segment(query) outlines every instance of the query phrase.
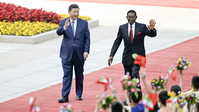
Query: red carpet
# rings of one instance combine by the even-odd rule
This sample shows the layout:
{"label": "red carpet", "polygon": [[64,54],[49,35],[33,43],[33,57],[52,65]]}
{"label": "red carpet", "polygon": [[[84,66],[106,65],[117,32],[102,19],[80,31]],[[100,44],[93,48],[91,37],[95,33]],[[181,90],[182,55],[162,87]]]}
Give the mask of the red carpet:
{"label": "red carpet", "polygon": [[[199,52],[198,47],[199,49],[199,37],[195,38],[187,41],[168,48],[163,50],[158,51],[147,55],[147,61],[146,70],[147,80],[149,80],[154,77],[158,78],[159,75],[166,75],[167,72],[171,66],[174,66],[174,64],[178,59],[180,56],[185,57],[189,59],[192,63],[191,67],[188,68],[188,70],[184,71],[184,89],[186,90],[190,89],[190,81],[192,77],[193,76],[198,74],[199,60],[198,61]],[[76,110],[82,110],[86,112],[93,112],[94,109],[96,104],[96,95],[101,94],[102,94],[103,90],[103,86],[99,84],[95,84],[94,81],[102,76],[106,76],[115,78],[114,79],[112,85],[112,86],[116,88],[118,93],[122,100],[124,100],[124,96],[125,92],[122,91],[121,85],[119,81],[121,77],[123,74],[123,67],[121,63],[114,65],[85,75],[84,86],[83,101],[77,101],[75,97],[75,87],[74,80],[72,86],[71,93],[69,97],[70,103],[76,112]],[[28,112],[29,110],[29,99],[31,96],[39,98],[36,100],[38,101],[36,101],[41,109],[41,112],[59,112],[59,107],[63,104],[59,104],[57,100],[61,97],[61,90],[62,86],[61,83],[27,94],[24,95],[2,103],[0,103],[0,112]],[[177,82],[176,82],[169,78],[168,85],[169,89],[171,85],[175,84],[179,84],[179,73],[177,72],[178,77],[177,78]],[[110,89],[108,92],[110,93]]]}
{"label": "red carpet", "polygon": [[[199,0],[56,0],[59,1],[66,1],[81,2],[99,3],[117,4],[135,5],[139,5],[154,6],[172,7],[188,8],[199,8]],[[50,0],[53,1],[55,0]]]}

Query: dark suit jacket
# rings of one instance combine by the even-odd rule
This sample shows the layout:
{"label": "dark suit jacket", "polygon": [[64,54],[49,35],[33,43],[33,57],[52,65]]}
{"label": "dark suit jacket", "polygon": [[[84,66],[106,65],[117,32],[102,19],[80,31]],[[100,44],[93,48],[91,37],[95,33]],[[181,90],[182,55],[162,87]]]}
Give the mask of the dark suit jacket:
{"label": "dark suit jacket", "polygon": [[119,32],[118,30],[117,38],[115,40],[111,50],[110,56],[114,56],[123,38],[124,44],[124,49],[123,53],[122,62],[124,64],[129,65],[131,64],[132,56],[133,53],[136,53],[140,55],[145,56],[145,50],[144,43],[144,39],[146,35],[151,37],[155,37],[156,35],[156,29],[152,30],[149,30],[145,24],[143,24],[135,22],[135,27],[134,38],[133,43],[131,43],[130,38],[128,35],[128,23],[124,24],[119,27]]}
{"label": "dark suit jacket", "polygon": [[88,28],[88,24],[87,21],[83,20],[79,18],[77,18],[77,23],[75,37],[73,34],[71,25],[68,26],[66,30],[64,30],[64,26],[66,21],[68,18],[61,20],[59,25],[60,25],[58,29],[57,30],[57,34],[59,35],[63,35],[63,37],[60,52],[60,56],[62,60],[69,61],[71,60],[73,52],[73,46],[75,46],[79,59],[83,61],[83,53],[85,52],[89,53],[90,47],[90,33]]}

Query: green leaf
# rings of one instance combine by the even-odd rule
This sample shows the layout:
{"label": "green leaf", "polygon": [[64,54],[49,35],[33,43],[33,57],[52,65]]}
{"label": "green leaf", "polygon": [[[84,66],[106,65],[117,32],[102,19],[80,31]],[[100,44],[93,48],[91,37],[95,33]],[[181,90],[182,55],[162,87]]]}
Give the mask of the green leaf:
{"label": "green leaf", "polygon": [[138,97],[138,93],[136,92],[134,92],[134,95],[136,96],[136,100]]}
{"label": "green leaf", "polygon": [[136,59],[137,54],[135,53],[131,55],[133,56],[132,57],[135,59]]}

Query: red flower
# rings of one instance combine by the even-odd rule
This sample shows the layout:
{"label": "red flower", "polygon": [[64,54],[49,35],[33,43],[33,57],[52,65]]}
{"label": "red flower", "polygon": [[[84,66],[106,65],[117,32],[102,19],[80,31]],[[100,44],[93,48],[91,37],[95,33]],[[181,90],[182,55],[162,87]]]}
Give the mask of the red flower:
{"label": "red flower", "polygon": [[11,22],[23,20],[21,21],[28,21],[28,20],[32,22],[33,21],[41,21],[52,22],[52,21],[57,24],[59,23],[61,17],[56,13],[44,11],[41,7],[41,9],[30,9],[12,4],[8,3],[8,4],[4,2],[5,3],[1,3],[0,1],[0,21],[6,20]]}

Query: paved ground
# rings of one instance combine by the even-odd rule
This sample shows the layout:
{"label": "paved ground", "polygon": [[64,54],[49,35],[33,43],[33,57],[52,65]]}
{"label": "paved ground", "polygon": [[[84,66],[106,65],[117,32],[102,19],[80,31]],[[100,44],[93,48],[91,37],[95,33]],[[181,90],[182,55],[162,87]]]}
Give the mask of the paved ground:
{"label": "paved ground", "polygon": [[[166,48],[186,40],[199,36],[199,9],[176,8],[166,7],[144,6],[122,5],[110,4],[88,3],[69,2],[63,1],[32,0],[0,0],[0,2],[4,2],[17,4],[25,7],[32,8],[41,8],[41,7],[45,10],[60,13],[67,13],[67,9],[69,5],[73,3],[77,3],[80,7],[80,15],[88,15],[95,19],[100,20],[100,27],[90,28],[91,38],[91,51],[88,59],[85,64],[85,74],[89,73],[93,71],[98,70],[102,68],[107,67],[107,61],[109,56],[110,50],[117,33],[119,25],[127,22],[125,17],[126,13],[129,9],[133,9],[137,11],[138,17],[137,21],[139,22],[148,24],[149,19],[153,18],[157,21],[156,27],[158,34],[156,38],[145,38],[145,45],[147,53],[149,53]],[[41,43],[32,45],[26,44],[0,43],[0,103],[22,95],[40,89],[62,82],[62,77],[63,73],[61,65],[61,61],[59,57],[59,50],[62,37],[58,38]],[[121,61],[121,55],[123,48],[122,44],[114,58],[113,64],[120,63]]]}

